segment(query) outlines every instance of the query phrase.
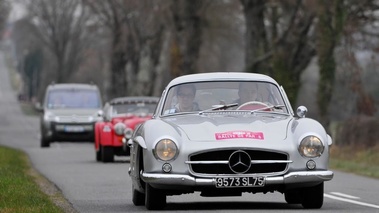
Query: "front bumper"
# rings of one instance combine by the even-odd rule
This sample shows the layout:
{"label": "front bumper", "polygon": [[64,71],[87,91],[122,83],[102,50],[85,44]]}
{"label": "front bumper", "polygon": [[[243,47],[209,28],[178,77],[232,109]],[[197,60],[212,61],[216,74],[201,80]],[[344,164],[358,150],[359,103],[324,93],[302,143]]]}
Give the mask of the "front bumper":
{"label": "front bumper", "polygon": [[[195,186],[215,186],[216,182],[215,178],[197,178],[187,175],[169,174],[165,174],[149,173],[141,172],[141,177],[143,181],[150,184],[169,185]],[[304,183],[308,183],[328,181],[332,179],[334,174],[332,171],[305,171],[301,172],[292,172],[287,174],[283,176],[270,177],[266,177],[265,182],[265,186],[272,185],[282,185]]]}

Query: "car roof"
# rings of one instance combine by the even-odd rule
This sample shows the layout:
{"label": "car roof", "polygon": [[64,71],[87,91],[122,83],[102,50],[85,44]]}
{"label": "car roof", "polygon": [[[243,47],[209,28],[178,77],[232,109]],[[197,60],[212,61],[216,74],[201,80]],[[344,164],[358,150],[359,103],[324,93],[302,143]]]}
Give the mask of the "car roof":
{"label": "car roof", "polygon": [[72,89],[70,88],[79,89],[93,89],[98,90],[98,87],[94,84],[75,83],[59,83],[57,84],[50,84],[48,89]]}
{"label": "car roof", "polygon": [[253,73],[239,72],[212,72],[208,73],[201,73],[185,75],[176,78],[171,81],[167,86],[168,87],[174,86],[174,85],[192,82],[216,81],[256,81],[269,82],[278,85],[278,83],[272,78],[266,75],[262,74]]}
{"label": "car roof", "polygon": [[140,102],[149,103],[158,103],[159,99],[159,97],[145,96],[129,96],[125,97],[121,97],[115,98],[108,102],[112,105],[122,104],[131,103],[136,103]]}

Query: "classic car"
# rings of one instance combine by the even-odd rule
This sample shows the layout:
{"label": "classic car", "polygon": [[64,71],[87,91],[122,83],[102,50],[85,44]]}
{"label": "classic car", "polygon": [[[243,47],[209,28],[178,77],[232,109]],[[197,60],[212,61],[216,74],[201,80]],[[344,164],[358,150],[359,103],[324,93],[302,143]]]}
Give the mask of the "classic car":
{"label": "classic car", "polygon": [[151,118],[159,99],[158,97],[147,97],[142,96],[138,97],[121,97],[113,99],[105,104],[104,108],[100,116],[103,117],[102,121],[98,121],[95,126],[95,141],[96,161],[113,162],[114,160],[114,156],[129,156],[130,152],[129,147],[126,142],[130,139],[134,130],[138,125]]}
{"label": "classic car", "polygon": [[[164,90],[152,119],[145,122],[137,128],[128,143],[131,147],[129,172],[132,182],[133,203],[137,206],[144,205],[149,210],[164,209],[167,204],[167,196],[199,192],[201,196],[240,196],[244,193],[259,193],[278,192],[283,193],[287,204],[300,204],[305,208],[321,208],[323,204],[324,181],[333,179],[333,172],[328,169],[329,148],[332,143],[332,139],[321,124],[313,119],[304,117],[308,108],[299,106],[295,116],[283,87],[270,77],[262,74],[227,72],[217,72],[186,75],[173,79]],[[242,90],[252,90],[251,101],[242,102]],[[186,102],[193,104],[192,110],[181,111],[178,105]],[[248,86],[243,89],[242,85]]]}
{"label": "classic car", "polygon": [[37,104],[37,110],[41,111],[40,126],[41,137],[40,142],[41,147],[49,147],[51,142],[60,141],[83,141],[94,142],[94,125],[98,118],[97,114],[102,108],[102,101],[99,89],[96,85],[92,84],[64,83],[57,84],[53,83],[46,88],[43,104]]}

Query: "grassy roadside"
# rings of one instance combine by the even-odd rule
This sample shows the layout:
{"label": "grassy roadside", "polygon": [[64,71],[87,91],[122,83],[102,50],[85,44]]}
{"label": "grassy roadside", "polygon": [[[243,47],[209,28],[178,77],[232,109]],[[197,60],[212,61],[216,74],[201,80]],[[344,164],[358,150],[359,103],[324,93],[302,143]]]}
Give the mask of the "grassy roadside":
{"label": "grassy roadside", "polygon": [[36,172],[32,170],[27,156],[23,152],[9,148],[0,146],[0,208],[0,212],[4,213],[11,212],[47,212],[56,213],[64,212],[64,210],[56,205],[54,203],[49,196],[42,191],[38,183],[42,183],[41,178]]}
{"label": "grassy roadside", "polygon": [[332,146],[331,151],[331,155],[329,165],[332,170],[338,170],[365,176],[373,178],[379,179],[379,143],[374,147],[369,148],[365,147],[361,147],[347,146],[343,147],[339,146]]}
{"label": "grassy roadside", "polygon": [[[2,146],[0,146],[0,213],[35,212],[49,212],[53,213],[58,212],[75,213],[77,212],[72,206],[64,197],[60,190],[53,184],[33,168],[26,154],[21,151]],[[10,74],[10,80],[12,88],[16,91],[20,91],[22,86],[20,77],[12,66],[9,56],[6,56],[6,61]],[[39,115],[30,102],[20,102],[21,109],[26,116],[35,116]]]}

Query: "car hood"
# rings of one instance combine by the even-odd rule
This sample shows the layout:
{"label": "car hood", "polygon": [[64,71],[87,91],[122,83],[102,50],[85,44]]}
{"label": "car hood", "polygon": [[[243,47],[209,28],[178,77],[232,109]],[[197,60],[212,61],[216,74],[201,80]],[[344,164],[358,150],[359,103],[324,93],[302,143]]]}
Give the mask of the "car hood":
{"label": "car hood", "polygon": [[122,122],[128,126],[129,127],[133,129],[138,125],[146,121],[151,119],[151,118],[150,114],[149,116],[137,116],[121,117],[117,117],[112,119],[112,123],[115,124],[121,122]]}
{"label": "car hood", "polygon": [[95,116],[100,109],[49,109],[48,111],[52,113],[56,116],[70,116],[74,115],[81,116]]}
{"label": "car hood", "polygon": [[288,115],[259,114],[255,115],[225,116],[192,115],[178,116],[165,119],[165,122],[177,129],[179,129],[184,132],[191,141],[209,141],[222,140],[245,139],[265,140],[276,141],[284,140],[287,135],[287,129],[292,117]]}

